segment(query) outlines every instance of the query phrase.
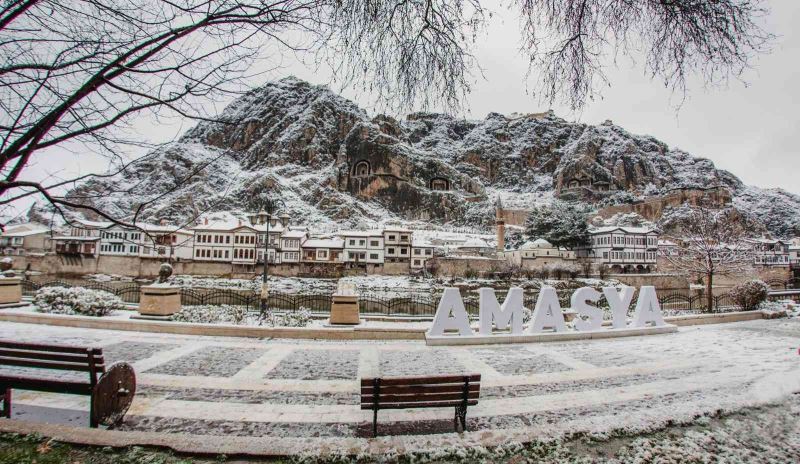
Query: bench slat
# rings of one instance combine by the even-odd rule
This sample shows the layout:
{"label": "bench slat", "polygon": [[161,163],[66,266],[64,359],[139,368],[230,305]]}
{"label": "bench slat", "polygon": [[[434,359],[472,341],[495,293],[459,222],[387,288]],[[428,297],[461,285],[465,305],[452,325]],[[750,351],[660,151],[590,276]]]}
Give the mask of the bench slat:
{"label": "bench slat", "polygon": [[[383,403],[379,404],[378,409],[404,409],[427,408],[454,407],[464,404],[460,401],[441,401],[439,402],[411,403]],[[361,403],[361,410],[372,410],[374,405],[370,403]],[[468,406],[474,406],[478,404],[478,400],[469,400],[467,403]]]}
{"label": "bench slat", "polygon": [[[461,401],[464,397],[463,393],[453,393],[433,394],[421,395],[417,394],[411,395],[394,395],[390,394],[386,395],[382,393],[378,395],[378,404],[380,405],[384,403],[399,403],[401,402],[408,403],[438,401]],[[372,395],[362,395],[361,400],[362,403],[373,402],[376,396]],[[467,397],[470,399],[479,399],[479,392],[470,392]]]}
{"label": "bench slat", "polygon": [[[35,360],[44,360],[61,361],[77,363],[84,363],[88,364],[88,354],[60,354],[52,352],[44,352],[4,349],[0,348],[0,357],[4,357]],[[104,364],[104,359],[102,354],[93,354],[95,364]]]}
{"label": "bench slat", "polygon": [[59,345],[41,344],[22,342],[12,342],[0,340],[0,348],[20,349],[24,350],[35,351],[60,352],[67,353],[79,353],[86,354],[90,349],[93,353],[102,354],[102,348],[92,348],[64,345]]}
{"label": "bench slat", "polygon": [[[455,384],[439,385],[424,385],[402,386],[385,386],[381,385],[379,389],[380,394],[411,394],[418,393],[422,394],[433,393],[445,393],[456,392],[463,393],[464,387],[464,382]],[[374,392],[374,387],[372,385],[362,387],[361,392],[362,395],[372,395]],[[475,391],[480,391],[480,383],[470,383],[468,388],[470,392]]]}
{"label": "bench slat", "polygon": [[[390,377],[380,378],[380,383],[381,387],[386,386],[401,386],[422,385],[429,384],[433,385],[438,384],[461,383],[463,385],[465,378],[471,383],[480,381],[481,374],[468,374],[466,375],[449,375],[439,376],[417,377]],[[373,378],[361,378],[361,386],[373,386]]]}
{"label": "bench slat", "polygon": [[0,388],[16,388],[26,390],[51,392],[54,393],[61,393],[91,395],[92,391],[91,385],[87,382],[68,381],[56,379],[35,378],[19,376],[0,376]]}
{"label": "bench slat", "polygon": [[87,362],[83,364],[51,361],[28,360],[5,357],[0,357],[0,365],[35,368],[85,372],[92,372],[93,370],[97,372],[102,372],[104,368],[103,364],[95,364],[94,370]]}

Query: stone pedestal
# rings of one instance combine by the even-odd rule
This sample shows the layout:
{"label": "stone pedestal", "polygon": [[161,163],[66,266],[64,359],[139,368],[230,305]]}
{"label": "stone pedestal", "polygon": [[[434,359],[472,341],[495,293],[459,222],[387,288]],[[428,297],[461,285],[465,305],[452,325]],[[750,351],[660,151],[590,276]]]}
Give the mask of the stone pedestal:
{"label": "stone pedestal", "polygon": [[144,316],[169,316],[180,311],[181,307],[181,287],[150,285],[141,287],[140,301],[139,306],[139,313]]}
{"label": "stone pedestal", "polygon": [[21,279],[16,277],[2,277],[0,280],[0,305],[4,305],[20,303],[22,295]]}
{"label": "stone pedestal", "polygon": [[331,325],[341,324],[344,325],[356,325],[360,323],[358,296],[356,295],[333,295],[332,298],[330,322]]}

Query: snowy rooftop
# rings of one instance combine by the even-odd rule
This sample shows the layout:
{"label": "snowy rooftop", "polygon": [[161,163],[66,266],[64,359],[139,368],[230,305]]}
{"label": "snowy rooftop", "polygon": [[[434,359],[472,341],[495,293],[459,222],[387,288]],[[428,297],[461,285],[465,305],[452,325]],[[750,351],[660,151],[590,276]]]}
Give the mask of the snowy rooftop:
{"label": "snowy rooftop", "polygon": [[4,237],[23,237],[43,233],[49,232],[49,229],[45,226],[37,224],[32,223],[28,224],[22,224],[8,227],[5,232],[0,235]]}
{"label": "snowy rooftop", "polygon": [[326,239],[320,238],[307,239],[303,244],[302,243],[303,248],[344,248],[344,241],[339,238],[328,238]]}
{"label": "snowy rooftop", "polygon": [[548,241],[544,239],[540,238],[533,241],[528,241],[518,248],[521,250],[531,249],[544,248],[553,248],[553,245]]}
{"label": "snowy rooftop", "polygon": [[72,222],[85,227],[92,228],[108,228],[115,224],[111,222],[101,221],[91,221],[83,219],[78,219]]}
{"label": "snowy rooftop", "polygon": [[377,229],[371,230],[346,230],[337,232],[336,235],[343,237],[379,237],[383,235],[383,230]]}
{"label": "snowy rooftop", "polygon": [[635,234],[641,234],[652,233],[656,231],[652,228],[646,227],[616,226],[606,226],[604,227],[593,228],[589,230],[589,234],[596,234],[607,233],[619,230],[626,233]]}
{"label": "snowy rooftop", "polygon": [[306,236],[307,232],[304,230],[289,230],[285,232],[284,232],[282,236],[286,238],[302,238]]}
{"label": "snowy rooftop", "polygon": [[772,245],[777,244],[786,244],[787,242],[782,240],[763,238],[757,238],[747,239],[746,241],[751,243],[766,244]]}

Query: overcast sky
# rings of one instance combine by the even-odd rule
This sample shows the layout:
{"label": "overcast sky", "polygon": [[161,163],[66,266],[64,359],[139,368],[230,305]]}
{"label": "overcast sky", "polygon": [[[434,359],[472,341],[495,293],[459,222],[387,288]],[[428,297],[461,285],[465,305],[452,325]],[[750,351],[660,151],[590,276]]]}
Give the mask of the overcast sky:
{"label": "overcast sky", "polygon": [[[609,119],[633,133],[653,135],[672,147],[678,147],[698,156],[709,158],[720,168],[729,170],[747,183],[765,187],[780,187],[800,195],[796,137],[800,132],[800,86],[797,81],[800,76],[800,37],[796,26],[800,19],[800,2],[771,1],[772,13],[766,20],[768,30],[778,36],[771,53],[754,60],[754,68],[745,77],[746,83],[732,82],[725,88],[704,88],[702,83],[693,82],[687,99],[677,108],[680,97],[672,94],[661,84],[650,80],[640,65],[622,61],[617,69],[608,69],[611,87],[603,89],[602,99],[590,102],[580,114],[571,113],[567,108],[553,107],[559,117],[594,124]],[[528,113],[548,110],[528,92],[533,85],[525,80],[526,62],[518,53],[519,38],[517,21],[509,11],[498,11],[475,52],[484,75],[475,74],[475,84],[468,98],[466,117],[482,119],[490,112],[509,113]],[[39,180],[48,176],[62,177],[79,173],[103,171],[103,161],[83,153],[59,153],[58,158],[48,157],[47,163],[39,163],[25,176]],[[135,126],[158,141],[169,140],[193,125],[190,121],[160,121],[140,120]],[[283,69],[253,81],[254,87],[267,80],[294,75],[316,84],[328,84],[326,73],[289,61]],[[370,109],[370,101],[354,92],[345,89],[343,95]]]}

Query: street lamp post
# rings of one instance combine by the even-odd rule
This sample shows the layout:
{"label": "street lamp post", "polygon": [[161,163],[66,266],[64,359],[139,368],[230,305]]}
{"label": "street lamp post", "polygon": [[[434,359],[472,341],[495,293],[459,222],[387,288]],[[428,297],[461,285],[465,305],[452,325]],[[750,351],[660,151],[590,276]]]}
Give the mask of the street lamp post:
{"label": "street lamp post", "polygon": [[259,323],[262,323],[266,316],[268,307],[267,303],[268,293],[268,266],[269,236],[270,224],[272,217],[277,217],[277,213],[280,207],[285,209],[285,204],[281,199],[270,197],[263,200],[261,209],[258,213],[247,215],[252,226],[261,225],[266,225],[264,241],[264,247],[262,285],[260,299],[261,303],[260,308]]}

